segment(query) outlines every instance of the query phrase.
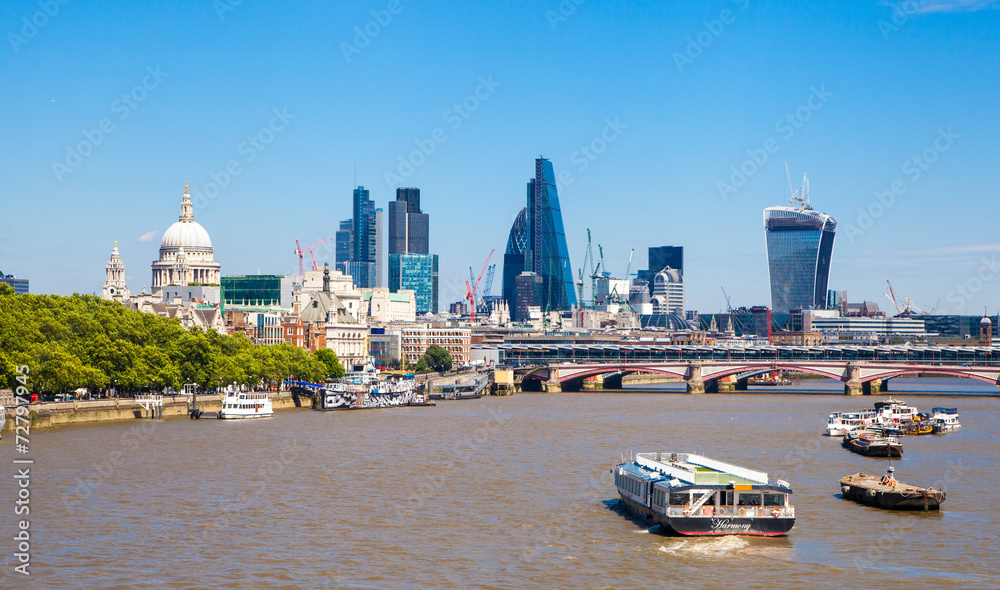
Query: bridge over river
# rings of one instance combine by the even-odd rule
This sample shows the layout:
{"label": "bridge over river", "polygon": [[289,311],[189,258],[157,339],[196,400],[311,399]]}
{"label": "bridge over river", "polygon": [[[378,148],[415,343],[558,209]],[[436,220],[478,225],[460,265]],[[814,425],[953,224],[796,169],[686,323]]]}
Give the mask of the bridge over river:
{"label": "bridge over river", "polygon": [[685,380],[688,393],[745,390],[750,377],[769,371],[792,371],[838,380],[844,383],[845,395],[859,395],[886,391],[888,379],[904,375],[931,374],[970,378],[1000,385],[1000,351],[987,347],[934,347],[924,346],[846,347],[842,346],[804,347],[744,347],[644,345],[640,343],[619,343],[606,345],[552,344],[506,344],[498,346],[499,365],[514,369],[517,383],[536,380],[545,391],[578,390],[587,377],[602,375],[611,386],[624,375],[635,373],[659,374]]}

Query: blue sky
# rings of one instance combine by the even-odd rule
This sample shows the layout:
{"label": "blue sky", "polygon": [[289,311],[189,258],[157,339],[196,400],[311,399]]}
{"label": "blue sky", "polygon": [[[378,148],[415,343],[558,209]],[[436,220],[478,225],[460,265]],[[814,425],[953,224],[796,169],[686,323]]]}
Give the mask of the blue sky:
{"label": "blue sky", "polygon": [[294,240],[310,243],[333,236],[339,220],[349,217],[354,174],[383,208],[398,185],[419,187],[431,224],[431,250],[441,256],[441,305],[461,298],[470,265],[478,269],[491,248],[498,263],[538,154],[550,158],[564,180],[559,187],[572,264],[580,268],[589,226],[612,272],[624,273],[630,249],[636,250],[632,271],[644,267],[647,246],[684,245],[688,307],[711,313],[724,308],[721,285],[738,305],[769,302],[762,209],[787,203],[786,160],[796,185],[808,171],[813,205],[839,221],[830,286],[883,305],[886,278],[900,296],[939,313],[976,313],[1000,305],[1000,243],[995,239],[1000,85],[1000,3],[986,1],[842,2],[636,2],[624,7],[584,0],[502,3],[380,1],[280,3],[259,0],[150,3],[43,0],[0,5],[0,98],[4,123],[0,141],[0,271],[29,278],[33,292],[100,292],[113,241],[118,240],[132,291],[148,283],[162,232],[176,219],[185,179],[204,197],[195,217],[210,233],[224,274],[295,272]]}

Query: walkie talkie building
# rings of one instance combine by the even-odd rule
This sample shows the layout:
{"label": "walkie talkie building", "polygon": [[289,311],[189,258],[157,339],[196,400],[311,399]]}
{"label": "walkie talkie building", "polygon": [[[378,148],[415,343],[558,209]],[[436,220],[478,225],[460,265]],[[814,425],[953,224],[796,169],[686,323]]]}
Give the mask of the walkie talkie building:
{"label": "walkie talkie building", "polygon": [[772,310],[777,313],[787,313],[794,309],[825,309],[831,262],[837,223],[831,216],[814,211],[807,203],[799,207],[772,207],[764,210],[764,218],[771,296]]}

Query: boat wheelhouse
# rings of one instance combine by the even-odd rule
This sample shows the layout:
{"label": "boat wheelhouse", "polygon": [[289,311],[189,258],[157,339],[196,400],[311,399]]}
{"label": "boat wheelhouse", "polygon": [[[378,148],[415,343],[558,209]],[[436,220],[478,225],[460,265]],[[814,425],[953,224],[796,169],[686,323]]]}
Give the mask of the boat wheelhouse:
{"label": "boat wheelhouse", "polygon": [[876,421],[880,424],[896,424],[909,422],[915,420],[918,413],[917,408],[906,405],[905,401],[890,398],[882,401],[875,402],[874,406],[877,416]]}
{"label": "boat wheelhouse", "polygon": [[947,432],[961,428],[958,412],[957,408],[934,407],[930,419],[935,432]]}
{"label": "boat wheelhouse", "polygon": [[218,413],[218,419],[241,419],[264,418],[273,416],[273,409],[271,400],[266,392],[244,392],[236,390],[228,391],[223,399],[222,407]]}
{"label": "boat wheelhouse", "polygon": [[768,481],[768,474],[717,461],[694,453],[638,453],[633,461],[619,464],[614,470],[616,485],[624,505],[629,511],[662,525],[666,530],[683,535],[745,535],[774,536],[786,534],[794,525],[795,511],[788,498],[792,491],[788,483],[779,480],[773,485]]}
{"label": "boat wheelhouse", "polygon": [[842,436],[849,432],[862,429],[874,423],[877,413],[873,410],[865,410],[865,411],[853,413],[834,413],[829,416],[826,432],[826,436]]}

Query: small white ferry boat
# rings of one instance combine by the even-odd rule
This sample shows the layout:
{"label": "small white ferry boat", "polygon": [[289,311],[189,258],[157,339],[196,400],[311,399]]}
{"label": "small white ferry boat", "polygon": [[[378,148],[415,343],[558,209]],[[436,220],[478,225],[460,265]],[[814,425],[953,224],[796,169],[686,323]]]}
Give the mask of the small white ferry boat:
{"label": "small white ferry boat", "polygon": [[829,436],[841,437],[850,432],[861,430],[874,423],[876,418],[876,413],[873,409],[860,412],[852,413],[843,413],[839,412],[830,414],[826,430],[826,435]]}
{"label": "small white ferry boat", "polygon": [[218,418],[231,420],[240,419],[264,418],[273,416],[273,409],[271,400],[266,392],[244,392],[236,390],[227,392],[223,400],[222,407],[218,414]]}
{"label": "small white ferry boat", "polygon": [[669,531],[683,535],[742,535],[775,536],[786,534],[794,525],[795,510],[788,497],[793,492],[787,482],[779,480],[773,485],[769,483],[767,474],[714,460],[693,453],[637,453],[633,461],[621,463],[613,469],[616,485],[624,505],[629,511],[659,524]]}
{"label": "small white ferry boat", "polygon": [[961,428],[957,408],[953,408],[933,407],[930,420],[936,433],[952,431]]}

